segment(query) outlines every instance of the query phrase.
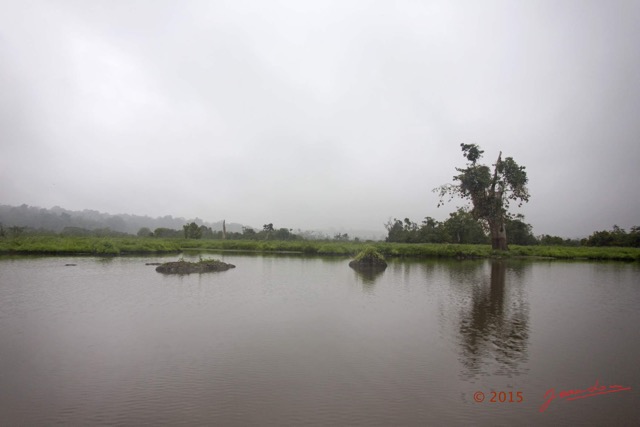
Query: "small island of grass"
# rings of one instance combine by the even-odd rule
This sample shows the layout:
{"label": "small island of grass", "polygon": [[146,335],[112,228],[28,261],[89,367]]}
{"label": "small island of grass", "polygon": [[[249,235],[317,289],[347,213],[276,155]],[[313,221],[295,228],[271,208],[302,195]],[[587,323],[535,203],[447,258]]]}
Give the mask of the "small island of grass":
{"label": "small island of grass", "polygon": [[159,265],[156,269],[156,271],[164,274],[181,274],[200,273],[224,271],[235,267],[235,265],[230,264],[214,259],[202,259],[198,262],[190,262],[182,260],[173,262],[169,262]]}
{"label": "small island of grass", "polygon": [[369,246],[357,254],[355,258],[349,263],[349,266],[357,270],[382,270],[386,269],[387,265],[383,255],[379,252],[373,247]]}

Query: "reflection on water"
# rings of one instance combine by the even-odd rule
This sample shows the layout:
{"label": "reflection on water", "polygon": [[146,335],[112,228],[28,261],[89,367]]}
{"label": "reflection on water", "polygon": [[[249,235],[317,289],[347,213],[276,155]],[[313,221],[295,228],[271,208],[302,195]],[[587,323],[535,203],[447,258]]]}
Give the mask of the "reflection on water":
{"label": "reflection on water", "polygon": [[[455,260],[391,261],[384,273],[371,275],[355,273],[342,257],[260,256],[221,254],[215,256],[238,267],[226,272],[176,277],[161,275],[145,263],[163,258],[0,258],[0,419],[3,425],[218,425],[230,426],[374,425],[533,425],[610,425],[640,418],[637,398],[632,394],[554,405],[540,417],[538,410],[545,392],[552,387],[565,390],[600,383],[636,386],[640,382],[638,326],[640,322],[640,266],[626,264]],[[518,405],[474,403],[475,391],[522,391],[526,401]]]}
{"label": "reflection on water", "polygon": [[[460,324],[461,346],[461,362],[464,366],[463,376],[472,377],[479,375],[502,375],[511,376],[523,373],[521,364],[527,360],[527,352],[529,333],[529,307],[522,291],[520,279],[526,267],[522,264],[508,264],[502,260],[493,260],[489,280],[479,275],[475,275],[475,283],[471,283],[471,300],[469,306],[462,310]],[[511,274],[507,281],[507,268]]]}
{"label": "reflection on water", "polygon": [[363,284],[363,289],[370,290],[372,286],[379,277],[384,273],[385,269],[367,268],[361,268],[357,269],[352,269],[357,278],[361,280]]}

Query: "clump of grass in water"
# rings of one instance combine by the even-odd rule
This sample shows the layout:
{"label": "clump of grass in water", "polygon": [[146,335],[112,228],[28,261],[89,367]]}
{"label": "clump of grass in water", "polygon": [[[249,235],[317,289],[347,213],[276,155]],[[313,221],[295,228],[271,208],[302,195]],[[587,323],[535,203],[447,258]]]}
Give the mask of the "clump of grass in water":
{"label": "clump of grass in water", "polygon": [[364,249],[356,255],[356,256],[349,264],[350,267],[355,268],[382,269],[386,268],[387,264],[385,259],[383,255],[379,252],[373,246],[369,246]]}
{"label": "clump of grass in water", "polygon": [[211,272],[224,271],[235,267],[235,265],[230,264],[214,259],[204,259],[200,256],[199,262],[191,262],[185,261],[183,257],[179,261],[165,263],[157,267],[155,271],[166,274],[183,274],[198,273]]}

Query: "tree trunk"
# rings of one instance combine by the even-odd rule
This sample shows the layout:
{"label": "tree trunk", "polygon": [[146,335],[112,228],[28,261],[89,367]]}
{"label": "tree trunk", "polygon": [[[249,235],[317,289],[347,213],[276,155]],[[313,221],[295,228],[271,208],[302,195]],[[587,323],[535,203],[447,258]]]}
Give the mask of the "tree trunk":
{"label": "tree trunk", "polygon": [[222,228],[223,226],[222,233],[222,238],[223,240],[226,239],[226,220],[223,220]]}
{"label": "tree trunk", "polygon": [[490,223],[491,238],[492,250],[508,250],[507,242],[506,229],[502,220],[498,220]]}

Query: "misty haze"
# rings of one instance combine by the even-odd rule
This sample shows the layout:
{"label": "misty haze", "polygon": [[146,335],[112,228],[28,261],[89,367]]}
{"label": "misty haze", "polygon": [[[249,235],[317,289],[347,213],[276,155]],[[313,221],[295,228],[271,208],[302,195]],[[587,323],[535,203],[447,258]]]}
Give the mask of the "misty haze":
{"label": "misty haze", "polygon": [[445,2],[405,2],[373,5],[366,1],[330,2],[189,1],[185,2],[32,1],[3,3],[0,15],[0,85],[1,203],[157,217],[166,215],[260,226],[268,221],[291,229],[364,229],[384,233],[383,223],[390,217],[446,220],[449,211],[436,208],[438,198],[430,189],[450,180],[454,167],[460,164],[459,143],[478,143],[494,161],[500,150],[528,167],[532,200],[520,210],[537,233],[576,239],[616,225],[627,229],[638,224],[640,198],[635,184],[640,180],[637,112],[640,108],[637,2],[540,2],[520,4]]}
{"label": "misty haze", "polygon": [[637,402],[640,306],[640,143],[639,1],[455,1],[131,0],[0,1],[0,368],[0,419],[3,425],[219,425],[223,426],[638,425],[640,418]]}

